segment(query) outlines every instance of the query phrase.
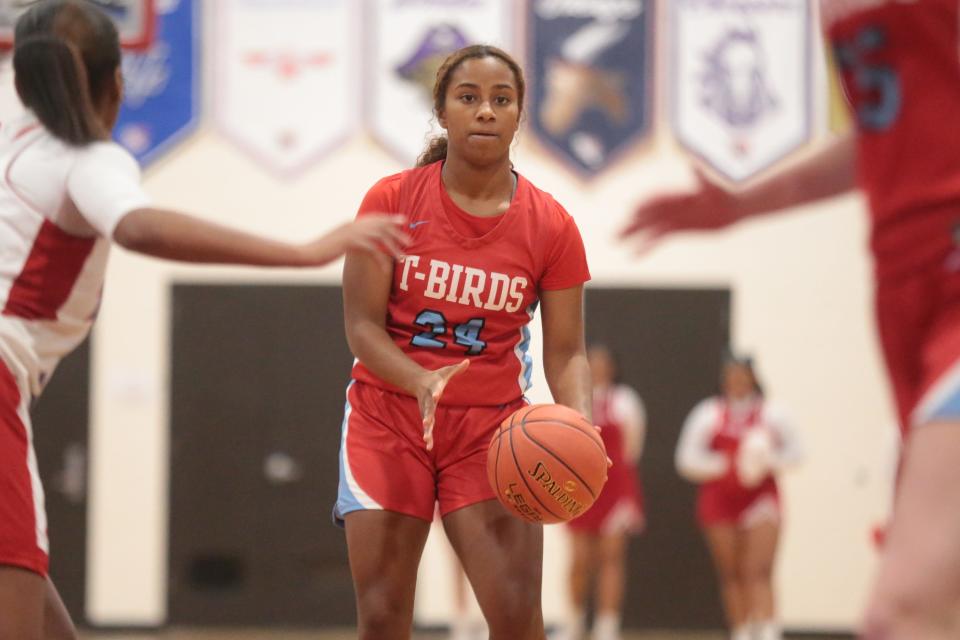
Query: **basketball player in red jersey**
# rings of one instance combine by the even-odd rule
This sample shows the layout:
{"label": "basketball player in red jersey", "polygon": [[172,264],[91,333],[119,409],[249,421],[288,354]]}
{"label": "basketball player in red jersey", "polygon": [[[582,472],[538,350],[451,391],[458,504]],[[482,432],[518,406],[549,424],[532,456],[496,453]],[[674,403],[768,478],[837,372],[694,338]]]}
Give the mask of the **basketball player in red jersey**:
{"label": "basketball player in red jersey", "polygon": [[591,384],[583,337],[582,286],[589,277],[582,240],[573,220],[556,201],[513,170],[508,152],[520,120],[526,90],[521,69],[508,54],[491,46],[470,46],[449,56],[438,71],[434,88],[434,111],[447,136],[435,139],[420,158],[417,168],[382,179],[368,193],[359,211],[399,211],[408,217],[412,240],[401,260],[350,252],[344,267],[345,324],[348,341],[357,359],[348,391],[343,433],[337,517],[344,519],[357,600],[360,639],[392,640],[410,638],[417,569],[437,501],[448,536],[466,571],[494,640],[541,640],[544,636],[541,607],[542,527],[516,519],[497,501],[486,477],[486,450],[499,422],[524,405],[523,395],[530,385],[529,324],[538,305],[542,306],[544,369],[554,400],[589,416]]}
{"label": "basketball player in red jersey", "polygon": [[804,162],[733,195],[702,178],[694,194],[658,197],[640,207],[624,234],[645,236],[648,242],[670,232],[723,227],[744,219],[831,197],[858,187],[866,193],[872,218],[871,245],[875,261],[877,318],[882,345],[905,440],[895,509],[863,627],[864,639],[960,638],[960,463],[960,130],[951,121],[960,110],[960,4],[955,0],[821,0],[821,15],[857,122],[854,133]]}
{"label": "basketball player in red jersey", "polygon": [[109,139],[122,98],[121,55],[116,27],[93,4],[76,0],[44,0],[31,6],[17,23],[13,59],[17,92],[27,110],[23,118],[0,123],[0,418],[0,640],[76,639],[72,622],[48,576],[48,544],[44,499],[33,448],[29,409],[61,359],[85,339],[96,315],[111,241],[145,255],[182,261],[277,266],[308,266],[328,263],[347,249],[388,247],[397,252],[406,235],[395,216],[371,216],[313,241],[297,245],[266,240],[171,211],[155,210],[140,186],[139,170],[133,157]]}
{"label": "basketball player in red jersey", "polygon": [[646,415],[642,401],[634,389],[617,381],[618,374],[614,356],[606,346],[593,344],[588,351],[593,383],[593,419],[601,429],[601,436],[612,465],[602,492],[590,509],[567,525],[571,534],[572,556],[570,571],[570,596],[571,600],[566,627],[556,640],[584,640],[587,599],[592,590],[597,595],[591,639],[596,640],[620,640],[621,616],[626,576],[626,558],[629,536],[639,533],[643,526],[644,516],[637,464],[642,452],[646,429]]}
{"label": "basketball player in red jersey", "polygon": [[706,399],[695,407],[685,422],[676,451],[676,464],[679,472],[687,479],[698,484],[697,519],[702,528],[718,574],[731,640],[781,640],[782,636],[776,617],[772,575],[779,538],[781,514],[776,474],[801,460],[802,454],[798,436],[781,412],[764,399],[751,362],[747,359],[731,359],[724,365],[720,396]]}

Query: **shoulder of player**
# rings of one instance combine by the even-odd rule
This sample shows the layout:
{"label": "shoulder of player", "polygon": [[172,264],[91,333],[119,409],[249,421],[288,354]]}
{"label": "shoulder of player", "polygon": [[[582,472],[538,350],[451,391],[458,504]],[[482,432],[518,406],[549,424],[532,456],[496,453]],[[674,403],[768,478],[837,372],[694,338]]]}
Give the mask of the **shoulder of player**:
{"label": "shoulder of player", "polygon": [[640,402],[641,398],[638,392],[634,388],[627,384],[621,383],[614,384],[613,390],[614,396],[619,400],[625,400],[633,402]]}
{"label": "shoulder of player", "polygon": [[573,218],[562,205],[556,200],[552,194],[539,188],[520,174],[518,174],[520,180],[524,181],[524,196],[531,213],[536,216],[537,222],[541,224],[546,223],[561,227]]}
{"label": "shoulder of player", "polygon": [[716,396],[712,396],[702,400],[695,405],[690,414],[691,418],[699,420],[711,420],[718,416],[722,409],[722,400]]}
{"label": "shoulder of player", "polygon": [[401,181],[406,172],[401,172],[393,174],[381,178],[372,185],[368,191],[398,189]]}
{"label": "shoulder of player", "polygon": [[139,171],[139,164],[132,154],[116,142],[110,141],[99,141],[80,147],[72,147],[62,143],[72,156],[74,167],[91,163],[96,166],[110,166]]}
{"label": "shoulder of player", "polygon": [[790,421],[787,413],[782,406],[775,402],[764,400],[763,405],[763,416],[765,421],[776,424],[782,424]]}
{"label": "shoulder of player", "polygon": [[360,214],[375,212],[396,211],[399,205],[401,182],[406,172],[402,172],[383,177],[373,184],[366,192],[360,206]]}

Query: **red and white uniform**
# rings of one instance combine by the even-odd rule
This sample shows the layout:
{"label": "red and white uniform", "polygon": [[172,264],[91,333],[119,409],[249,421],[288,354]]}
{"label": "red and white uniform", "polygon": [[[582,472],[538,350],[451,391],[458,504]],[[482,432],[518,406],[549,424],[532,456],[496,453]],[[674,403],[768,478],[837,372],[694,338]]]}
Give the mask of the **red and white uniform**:
{"label": "red and white uniform", "polygon": [[575,532],[605,535],[626,532],[635,533],[640,531],[644,522],[643,500],[637,461],[640,456],[646,423],[646,412],[639,395],[630,387],[618,384],[602,388],[595,388],[593,395],[593,419],[595,424],[601,427],[601,437],[613,465],[608,471],[607,481],[595,503],[582,515],[567,524]]}
{"label": "red and white uniform", "polygon": [[960,110],[960,3],[956,0],[821,0],[821,14],[857,124],[858,182],[867,195],[873,220],[872,247],[876,261],[879,332],[894,388],[902,428],[934,419],[960,419],[960,217],[960,128],[951,125],[951,117]]}
{"label": "red and white uniform", "polygon": [[79,148],[69,147],[48,134],[30,113],[18,119],[0,125],[0,340],[0,554],[0,564],[15,565],[46,574],[48,546],[43,494],[32,444],[32,430],[28,412],[30,401],[39,395],[62,357],[74,349],[89,334],[99,304],[111,234],[124,214],[150,204],[140,185],[140,172],[135,160],[117,144],[102,142]]}
{"label": "red and white uniform", "polygon": [[377,377],[359,361],[354,365],[343,430],[340,491],[336,511],[341,516],[354,510],[383,508],[431,521],[437,500],[442,514],[495,496],[486,481],[485,456],[490,437],[500,421],[524,404],[523,395],[530,385],[531,368],[529,323],[534,315],[541,291],[565,289],[583,284],[589,277],[583,244],[576,226],[569,214],[551,197],[518,175],[514,197],[506,213],[492,218],[475,217],[461,210],[448,195],[441,180],[441,161],[382,179],[367,193],[359,212],[401,212],[408,217],[412,240],[403,259],[395,263],[386,319],[386,330],[405,354],[429,370],[471,359],[469,368],[450,382],[440,400],[434,432],[434,451],[425,451],[417,400]]}
{"label": "red and white uniform", "polygon": [[[763,520],[780,520],[779,493],[774,472],[799,461],[802,456],[799,439],[795,431],[782,414],[758,396],[739,401],[729,402],[721,398],[710,398],[697,405],[687,418],[680,437],[676,453],[676,465],[679,472],[687,479],[700,485],[697,503],[697,518],[702,526],[729,525],[748,528]],[[750,430],[764,428],[771,430],[776,447],[769,474],[753,487],[748,486],[739,478],[736,461],[741,444]]]}

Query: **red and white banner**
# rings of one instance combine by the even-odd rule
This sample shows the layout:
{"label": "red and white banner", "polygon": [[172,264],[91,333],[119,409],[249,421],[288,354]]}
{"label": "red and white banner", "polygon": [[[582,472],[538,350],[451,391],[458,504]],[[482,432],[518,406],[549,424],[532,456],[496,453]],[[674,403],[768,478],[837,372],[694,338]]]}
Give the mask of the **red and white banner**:
{"label": "red and white banner", "polygon": [[404,164],[412,164],[424,148],[429,137],[441,133],[433,114],[432,90],[437,69],[449,53],[469,44],[491,44],[510,50],[514,4],[508,0],[375,0],[370,5],[370,14],[367,21],[368,65],[365,74],[368,100],[367,109],[368,125],[374,137]]}
{"label": "red and white banner", "polygon": [[222,132],[269,169],[282,175],[291,175],[302,171],[320,159],[358,127],[359,55],[359,3],[351,0],[217,0],[214,18],[216,44],[214,58],[215,95],[214,100],[215,119]]}

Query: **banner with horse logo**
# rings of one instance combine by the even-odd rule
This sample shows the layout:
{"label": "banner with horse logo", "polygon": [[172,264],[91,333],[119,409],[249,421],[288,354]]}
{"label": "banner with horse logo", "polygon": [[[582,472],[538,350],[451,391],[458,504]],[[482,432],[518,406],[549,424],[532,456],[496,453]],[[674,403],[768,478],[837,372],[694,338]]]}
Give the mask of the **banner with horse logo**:
{"label": "banner with horse logo", "polygon": [[483,43],[509,48],[512,2],[507,0],[376,0],[372,3],[367,42],[369,66],[365,75],[368,80],[368,124],[375,139],[405,164],[412,164],[424,148],[429,138],[442,132],[433,115],[432,91],[437,69],[447,55],[469,44]]}
{"label": "banner with horse logo", "polygon": [[630,147],[647,131],[650,111],[651,61],[649,53],[649,28],[653,3],[648,0],[533,0],[530,5],[528,20],[530,40],[530,119],[535,132],[568,163],[581,173],[593,175],[605,168],[616,155]]}
{"label": "banner with horse logo", "polygon": [[218,0],[215,5],[216,39],[214,66],[216,121],[222,132],[256,160],[278,174],[294,175],[312,166],[352,133],[359,126],[358,81],[359,3],[352,0]]}
{"label": "banner with horse logo", "polygon": [[117,141],[135,155],[142,164],[148,164],[158,158],[191,132],[196,125],[199,108],[199,6],[195,0],[161,0],[157,7],[158,22],[154,43],[144,52],[124,52],[122,64],[125,86],[125,95],[114,134]]}
{"label": "banner with horse logo", "polygon": [[673,125],[680,144],[731,181],[746,180],[769,167],[808,141],[811,134],[812,81],[811,76],[811,8],[808,0],[778,0],[774,2],[757,2],[752,0],[672,0],[671,33],[673,51],[671,65]]}

